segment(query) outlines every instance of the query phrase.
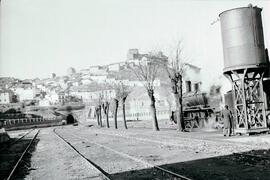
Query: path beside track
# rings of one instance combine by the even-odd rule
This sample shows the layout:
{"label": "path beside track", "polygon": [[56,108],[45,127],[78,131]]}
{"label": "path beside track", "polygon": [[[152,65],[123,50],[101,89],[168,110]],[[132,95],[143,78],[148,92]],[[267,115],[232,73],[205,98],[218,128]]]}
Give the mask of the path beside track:
{"label": "path beside track", "polygon": [[31,164],[31,170],[25,179],[30,179],[28,180],[37,179],[42,180],[55,179],[59,180],[76,179],[99,179],[96,172],[92,169],[90,169],[86,161],[85,161],[80,157],[71,149],[60,139],[53,133],[53,128],[47,128],[41,130],[38,138],[40,140],[37,146],[35,151],[32,155]]}
{"label": "path beside track", "polygon": [[[244,142],[242,143],[235,142],[217,133],[201,132],[203,133],[182,133],[171,130],[164,130],[159,132],[155,132],[150,129],[135,129],[121,130],[93,127],[88,127],[83,124],[78,126],[71,126],[57,127],[57,132],[62,136],[88,159],[92,161],[100,167],[114,179],[136,179],[146,177],[163,177],[158,172],[153,170],[153,166],[160,166],[171,171],[192,179],[197,176],[203,179],[208,179],[216,174],[223,179],[233,175],[240,178],[247,176],[255,175],[259,177],[258,179],[264,179],[270,172],[267,168],[269,165],[269,161],[262,161],[259,159],[251,160],[233,153],[242,152],[253,150],[270,148],[270,144]],[[53,133],[53,128],[47,128],[41,130],[40,137],[40,141],[32,158],[32,169],[26,179],[88,179],[91,177],[95,179],[99,179],[95,171],[90,170],[86,162],[80,157]],[[139,160],[146,161],[145,166]],[[230,176],[223,172],[225,170],[229,172]],[[121,157],[121,153],[126,155]],[[237,173],[240,168],[241,172]],[[248,173],[244,172],[248,169]],[[118,152],[119,154],[113,152]]]}

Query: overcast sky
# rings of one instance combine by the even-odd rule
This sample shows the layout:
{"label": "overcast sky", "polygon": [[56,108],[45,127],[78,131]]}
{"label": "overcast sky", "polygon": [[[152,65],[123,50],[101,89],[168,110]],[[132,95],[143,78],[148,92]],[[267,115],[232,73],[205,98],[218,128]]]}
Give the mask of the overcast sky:
{"label": "overcast sky", "polygon": [[125,61],[128,48],[137,48],[142,52],[147,52],[154,49],[163,49],[166,55],[169,46],[177,39],[183,39],[186,55],[190,61],[204,69],[207,78],[212,79],[222,74],[223,60],[220,26],[220,22],[210,25],[212,21],[216,20],[221,12],[228,9],[245,6],[251,3],[263,8],[262,12],[266,47],[269,47],[270,26],[270,1],[222,1],[204,0],[199,1],[177,0],[2,0],[1,7],[1,29],[0,76],[10,76],[23,79],[37,77],[41,78],[48,77],[53,73],[60,75],[65,75],[68,67],[73,67],[79,70],[94,65]]}

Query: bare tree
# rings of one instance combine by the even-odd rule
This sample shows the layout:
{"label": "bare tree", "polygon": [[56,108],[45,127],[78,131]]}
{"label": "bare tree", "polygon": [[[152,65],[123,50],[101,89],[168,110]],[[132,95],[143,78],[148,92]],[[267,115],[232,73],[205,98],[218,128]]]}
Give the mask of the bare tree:
{"label": "bare tree", "polygon": [[138,80],[142,81],[143,84],[146,90],[151,102],[150,104],[151,116],[152,114],[153,128],[154,130],[159,131],[159,129],[156,112],[156,108],[155,104],[156,100],[154,94],[154,83],[157,76],[157,73],[160,67],[160,61],[165,60],[161,58],[160,59],[157,55],[151,54],[149,54],[146,61],[142,61],[137,65],[130,69],[134,72],[138,79]]}
{"label": "bare tree", "polygon": [[178,129],[178,131],[184,131],[185,129],[183,113],[183,102],[182,104],[183,96],[183,89],[182,91],[183,85],[183,72],[184,74],[183,51],[182,42],[178,41],[176,45],[172,50],[172,54],[167,64],[165,64],[165,68],[169,77],[171,81],[171,86],[175,101],[176,107],[176,114]]}
{"label": "bare tree", "polygon": [[117,129],[117,116],[119,101],[120,101],[122,106],[123,120],[125,129],[129,128],[127,127],[126,116],[125,103],[127,98],[131,91],[130,90],[129,86],[126,85],[122,82],[119,83],[115,85],[115,90],[116,94],[114,99],[115,103],[115,113],[114,118],[116,127]]}
{"label": "bare tree", "polygon": [[100,126],[103,127],[102,116],[102,111],[101,104],[98,105],[99,112],[99,116]]}
{"label": "bare tree", "polygon": [[95,110],[95,117],[96,115],[98,125],[102,127],[102,123],[101,110],[101,105],[97,104],[99,105],[96,105]]}
{"label": "bare tree", "polygon": [[119,128],[118,127],[117,122],[117,117],[119,104],[119,100],[116,96],[115,98],[113,98],[114,105],[113,103],[114,112],[113,110],[114,116],[114,121],[115,129]]}
{"label": "bare tree", "polygon": [[109,108],[110,104],[106,99],[102,104],[102,108],[106,117],[106,123],[108,129],[110,127],[109,122]]}
{"label": "bare tree", "polygon": [[109,113],[111,97],[110,93],[107,91],[110,91],[111,87],[111,86],[107,84],[103,84],[104,88],[99,95],[100,99],[99,101],[103,110],[106,120],[106,125],[108,129],[110,127],[109,122]]}
{"label": "bare tree", "polygon": [[100,94],[99,97],[96,101],[95,104],[96,104],[95,109],[95,115],[97,119],[97,122],[100,127],[103,127],[102,118],[102,97]]}

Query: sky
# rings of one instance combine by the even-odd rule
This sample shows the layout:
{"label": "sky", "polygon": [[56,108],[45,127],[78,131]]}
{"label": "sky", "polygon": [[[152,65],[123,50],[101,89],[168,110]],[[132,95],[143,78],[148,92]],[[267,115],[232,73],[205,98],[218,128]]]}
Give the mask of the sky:
{"label": "sky", "polygon": [[232,8],[245,7],[250,3],[263,8],[262,14],[266,47],[269,47],[270,25],[270,1],[224,0],[203,0],[197,1],[181,0],[69,0],[2,0],[1,4],[0,21],[1,25],[0,30],[0,77],[14,77],[22,79],[29,78],[43,78],[50,77],[53,72],[60,76],[67,74],[68,67],[73,67],[78,70],[87,68],[92,65],[103,65],[116,62],[125,61],[128,48],[138,48],[140,52],[147,52],[158,49],[164,51],[165,55],[169,53],[170,47],[178,40],[182,40],[186,58],[192,63],[202,68],[205,80],[212,81],[217,81],[222,74],[223,64],[223,57],[220,27],[219,21],[211,25],[221,12]]}

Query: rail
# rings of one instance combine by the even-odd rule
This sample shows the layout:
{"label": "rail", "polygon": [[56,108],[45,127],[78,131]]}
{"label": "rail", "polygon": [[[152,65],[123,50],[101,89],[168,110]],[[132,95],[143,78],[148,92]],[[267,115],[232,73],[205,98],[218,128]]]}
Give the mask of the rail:
{"label": "rail", "polygon": [[28,151],[31,146],[36,138],[40,131],[41,130],[38,130],[34,137],[33,137],[28,145],[20,157],[10,173],[7,179],[8,180],[10,180],[14,174],[15,171],[18,167],[23,158]]}
{"label": "rail", "polygon": [[65,139],[58,133],[57,134],[56,129],[54,129],[53,132],[61,139],[69,146],[81,157],[85,160],[93,167],[99,172],[101,173],[100,175],[104,178],[102,179],[111,180],[111,178],[110,178],[108,173],[106,172],[101,168],[93,162],[87,158],[82,154],[70,143]]}

